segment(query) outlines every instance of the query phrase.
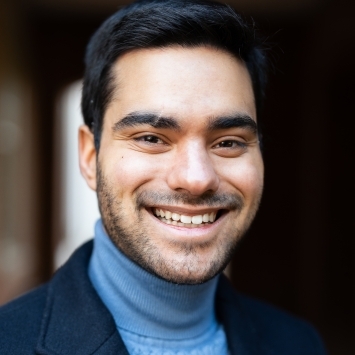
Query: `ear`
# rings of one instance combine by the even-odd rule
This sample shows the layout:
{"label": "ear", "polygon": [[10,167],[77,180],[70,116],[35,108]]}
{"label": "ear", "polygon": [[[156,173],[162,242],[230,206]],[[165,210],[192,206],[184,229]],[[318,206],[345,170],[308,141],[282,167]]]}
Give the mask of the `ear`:
{"label": "ear", "polygon": [[94,136],[87,125],[81,125],[79,129],[79,134],[78,138],[79,144],[79,164],[81,173],[88,185],[91,189],[96,190],[96,152],[94,140]]}

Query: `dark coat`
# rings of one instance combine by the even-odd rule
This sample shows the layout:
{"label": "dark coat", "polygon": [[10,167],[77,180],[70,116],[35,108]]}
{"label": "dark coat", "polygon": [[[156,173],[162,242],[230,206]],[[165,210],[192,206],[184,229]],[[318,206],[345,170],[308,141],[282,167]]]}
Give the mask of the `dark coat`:
{"label": "dark coat", "polygon": [[[0,355],[18,355],[40,354],[47,355],[110,355],[127,355],[128,353],[116,328],[113,318],[98,296],[87,275],[87,268],[92,250],[92,242],[89,242],[76,251],[65,265],[56,272],[50,282],[0,308]],[[235,292],[223,275],[218,285],[216,300],[217,317],[224,326],[231,355],[324,355],[325,351],[317,334],[311,326],[304,322],[272,307],[246,297]]]}

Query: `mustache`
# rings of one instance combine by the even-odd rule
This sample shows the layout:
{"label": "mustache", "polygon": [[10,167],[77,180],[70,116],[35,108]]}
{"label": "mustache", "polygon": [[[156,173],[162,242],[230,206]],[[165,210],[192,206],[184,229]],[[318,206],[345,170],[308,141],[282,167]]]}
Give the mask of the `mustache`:
{"label": "mustache", "polygon": [[205,207],[207,206],[221,209],[236,210],[240,210],[244,207],[244,203],[242,197],[236,194],[220,193],[211,193],[207,192],[197,197],[187,193],[177,192],[169,192],[169,193],[154,191],[143,191],[138,193],[136,199],[136,206],[139,208],[163,204],[164,205],[170,205],[187,204],[193,206]]}

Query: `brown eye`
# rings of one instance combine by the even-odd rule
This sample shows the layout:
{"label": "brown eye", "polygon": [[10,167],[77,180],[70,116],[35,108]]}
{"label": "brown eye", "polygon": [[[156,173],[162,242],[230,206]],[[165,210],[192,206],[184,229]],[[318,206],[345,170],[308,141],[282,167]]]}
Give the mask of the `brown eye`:
{"label": "brown eye", "polygon": [[164,141],[156,136],[152,135],[147,135],[143,136],[135,138],[136,141],[138,141],[151,144],[164,144]]}
{"label": "brown eye", "polygon": [[217,144],[216,144],[215,148],[245,148],[246,146],[246,144],[239,141],[233,140],[224,140],[226,141],[222,141]]}

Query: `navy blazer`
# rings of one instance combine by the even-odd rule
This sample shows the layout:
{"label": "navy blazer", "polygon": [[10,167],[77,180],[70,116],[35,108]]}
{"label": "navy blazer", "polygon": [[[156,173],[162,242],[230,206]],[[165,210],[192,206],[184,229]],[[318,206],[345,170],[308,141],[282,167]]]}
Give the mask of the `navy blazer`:
{"label": "navy blazer", "polygon": [[[87,275],[87,269],[92,249],[92,241],[87,243],[76,251],[64,266],[59,269],[48,283],[0,308],[0,355],[27,355],[31,354],[54,355],[129,355],[116,327],[113,318],[98,296]],[[324,355],[325,351],[321,341],[314,329],[307,323],[265,304],[236,293],[223,275],[218,285],[216,299],[216,310],[218,319],[224,326],[231,355]]]}

